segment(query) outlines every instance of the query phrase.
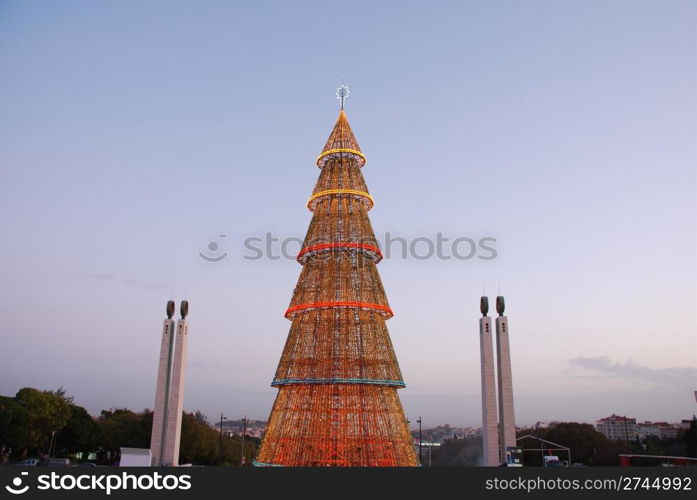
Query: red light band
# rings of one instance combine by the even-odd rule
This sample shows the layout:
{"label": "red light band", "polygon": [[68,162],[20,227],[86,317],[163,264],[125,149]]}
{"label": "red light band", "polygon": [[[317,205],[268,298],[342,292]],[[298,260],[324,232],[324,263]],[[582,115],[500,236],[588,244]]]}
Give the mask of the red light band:
{"label": "red light band", "polygon": [[359,302],[317,302],[313,303],[303,304],[288,308],[284,315],[288,319],[292,319],[295,312],[306,310],[332,308],[351,308],[370,309],[379,311],[387,319],[391,318],[394,315],[392,310],[389,307],[378,304]]}
{"label": "red light band", "polygon": [[376,256],[376,262],[379,262],[383,257],[378,247],[372,245],[359,243],[325,243],[302,248],[297,257],[297,261],[301,261],[301,257],[307,253],[336,248],[355,248],[374,253]]}

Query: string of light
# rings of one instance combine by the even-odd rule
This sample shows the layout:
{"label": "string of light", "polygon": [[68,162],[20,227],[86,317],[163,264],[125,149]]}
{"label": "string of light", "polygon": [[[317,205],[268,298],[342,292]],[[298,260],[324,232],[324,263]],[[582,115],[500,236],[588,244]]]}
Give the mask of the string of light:
{"label": "string of light", "polygon": [[286,319],[293,319],[299,311],[305,311],[317,309],[352,308],[367,309],[372,309],[381,313],[385,319],[392,318],[394,314],[391,308],[380,304],[361,302],[335,301],[337,302],[319,302],[296,305],[291,307],[286,310],[285,315]]}
{"label": "string of light", "polygon": [[374,199],[370,194],[364,191],[349,189],[331,189],[318,192],[314,194],[308,199],[307,206],[309,210],[314,212],[318,199],[333,195],[347,195],[354,196],[363,200],[367,210],[370,210],[374,205]]}
{"label": "string of light", "polygon": [[343,156],[355,158],[359,166],[362,167],[366,162],[366,157],[362,152],[355,149],[347,148],[337,148],[335,149],[330,149],[323,152],[317,157],[316,163],[319,168],[323,168],[328,159],[335,157],[341,158]]}
{"label": "string of light", "polygon": [[365,251],[369,255],[374,258],[376,263],[382,260],[383,256],[379,248],[373,245],[353,242],[346,242],[340,243],[325,243],[314,245],[301,249],[296,259],[300,262],[304,261],[303,257],[309,257],[309,256],[323,251],[339,249],[357,249]]}

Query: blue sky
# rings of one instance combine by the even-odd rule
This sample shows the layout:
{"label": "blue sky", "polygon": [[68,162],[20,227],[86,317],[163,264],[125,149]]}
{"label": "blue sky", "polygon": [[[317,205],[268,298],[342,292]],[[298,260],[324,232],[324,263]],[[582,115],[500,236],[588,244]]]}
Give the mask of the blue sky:
{"label": "blue sky", "polygon": [[[376,234],[406,237],[494,237],[496,260],[386,259],[378,266],[395,316],[388,325],[407,386],[400,394],[408,417],[426,422],[479,425],[478,296],[502,293],[508,299],[517,423],[554,419],[591,421],[614,412],[645,419],[673,420],[692,416],[697,378],[697,274],[695,1],[355,2],[32,1],[0,3],[0,320],[0,394],[12,394],[22,386],[66,387],[87,409],[152,407],[161,323],[166,300],[188,298],[191,304],[190,350],[185,408],[266,419],[277,390],[269,388],[290,324],[283,316],[301,268],[291,259],[245,261],[244,239],[253,236],[303,237],[311,216],[304,206],[319,172],[313,164],[337,116],[334,89],[344,80],[352,88],[346,112],[368,161],[363,171],[376,203],[370,214]],[[213,265],[197,256],[213,240],[228,257]]]}

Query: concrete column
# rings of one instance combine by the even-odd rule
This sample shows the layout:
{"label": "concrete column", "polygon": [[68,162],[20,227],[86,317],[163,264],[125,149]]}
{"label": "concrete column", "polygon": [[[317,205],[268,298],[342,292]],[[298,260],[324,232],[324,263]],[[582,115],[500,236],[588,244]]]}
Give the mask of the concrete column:
{"label": "concrete column", "polygon": [[497,356],[498,380],[499,424],[499,430],[500,458],[502,462],[506,460],[506,448],[516,446],[516,438],[511,365],[508,323],[507,317],[503,315],[503,307],[499,312],[500,316],[496,318]]}
{"label": "concrete column", "polygon": [[481,373],[482,419],[483,457],[482,466],[496,466],[500,465],[499,456],[499,442],[497,416],[495,373],[491,319],[486,316],[479,319],[480,351]]}
{"label": "concrete column", "polygon": [[153,412],[153,421],[150,447],[153,466],[160,466],[164,450],[164,430],[166,426],[168,398],[174,346],[174,321],[170,317],[164,320],[156,386],[155,400]]}
{"label": "concrete column", "polygon": [[167,419],[165,431],[165,445],[163,459],[163,465],[174,466],[178,466],[180,445],[184,390],[185,373],[187,357],[188,321],[185,317],[177,321],[177,330],[175,344],[176,345],[172,367],[172,373],[170,387],[169,401],[167,407]]}

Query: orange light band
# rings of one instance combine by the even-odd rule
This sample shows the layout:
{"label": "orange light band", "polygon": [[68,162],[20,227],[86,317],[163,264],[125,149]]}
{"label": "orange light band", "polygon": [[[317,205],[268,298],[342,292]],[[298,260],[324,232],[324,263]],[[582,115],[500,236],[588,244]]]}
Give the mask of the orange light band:
{"label": "orange light band", "polygon": [[306,310],[336,308],[349,308],[370,309],[379,311],[387,319],[391,318],[394,314],[392,310],[389,307],[378,304],[359,302],[314,302],[316,303],[302,304],[288,308],[284,315],[288,319],[292,319],[296,312]]}
{"label": "orange light band", "polygon": [[322,168],[328,159],[329,155],[341,154],[345,154],[355,156],[358,162],[361,167],[365,164],[366,160],[365,155],[361,152],[357,150],[346,148],[341,148],[337,149],[333,149],[325,151],[318,156],[316,162],[318,167]]}
{"label": "orange light band", "polygon": [[307,206],[310,211],[314,211],[318,199],[326,196],[335,195],[348,195],[362,198],[367,210],[370,210],[374,205],[374,201],[371,195],[364,191],[348,189],[333,189],[329,190],[324,190],[316,193],[310,197],[307,203]]}

